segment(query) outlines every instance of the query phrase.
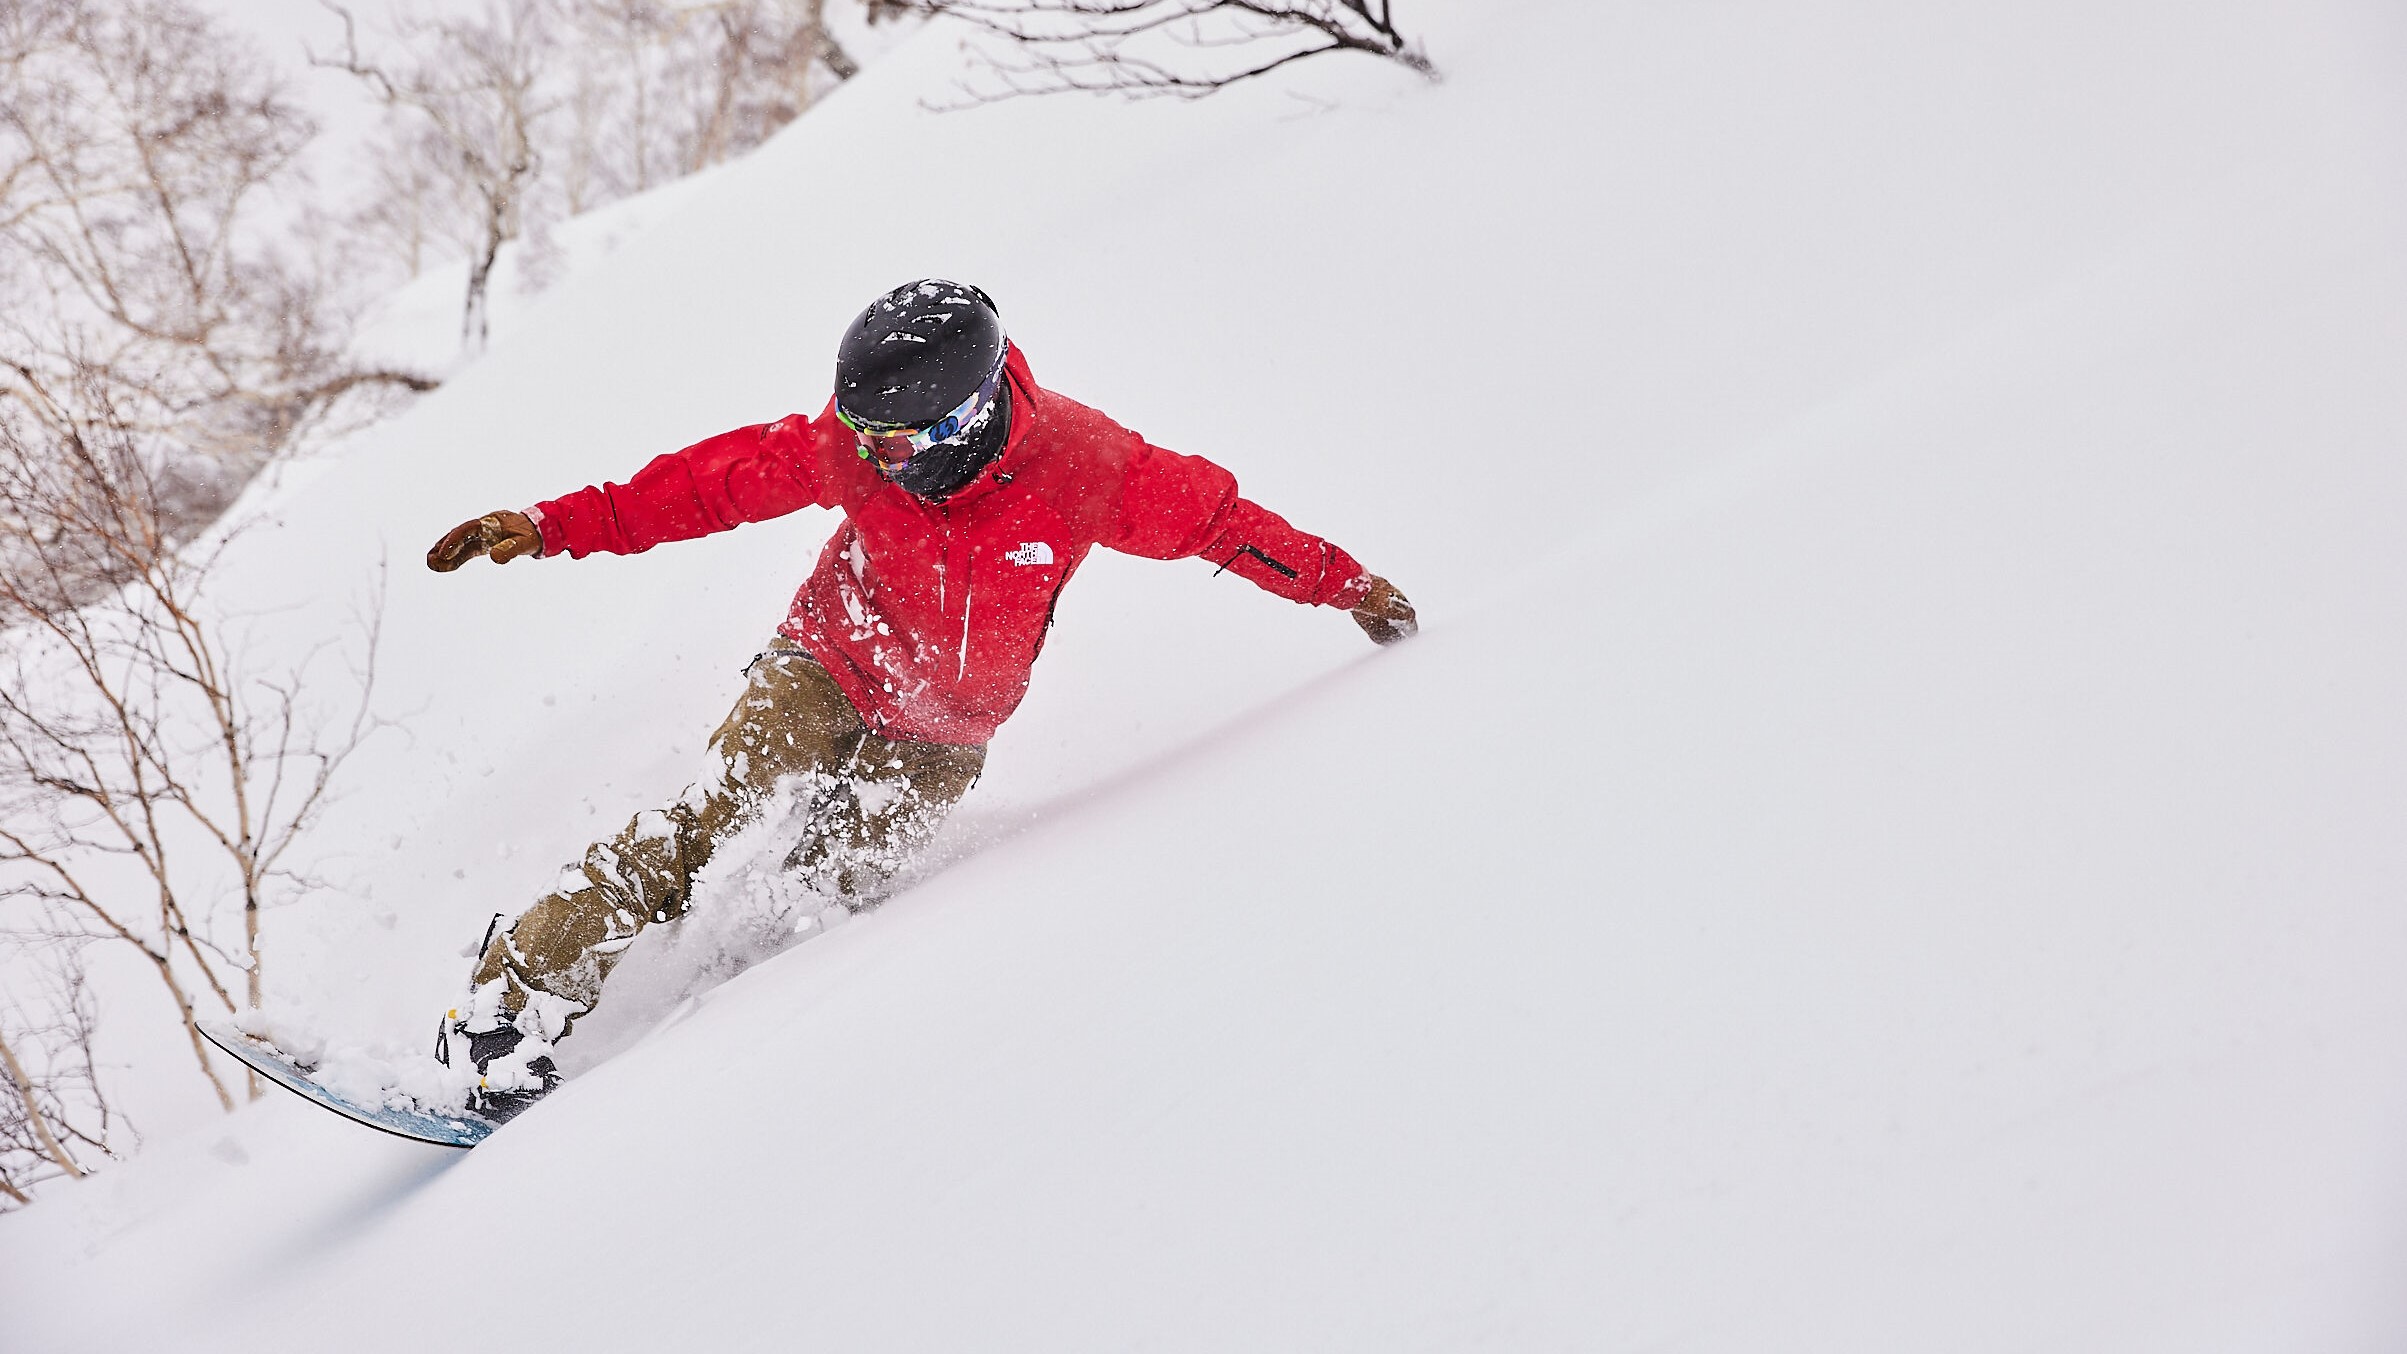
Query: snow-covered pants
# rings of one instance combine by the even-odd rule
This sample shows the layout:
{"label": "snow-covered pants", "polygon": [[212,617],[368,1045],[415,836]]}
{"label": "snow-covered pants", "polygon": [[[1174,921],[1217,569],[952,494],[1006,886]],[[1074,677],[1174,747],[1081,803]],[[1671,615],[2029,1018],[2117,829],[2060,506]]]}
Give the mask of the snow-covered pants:
{"label": "snow-covered pants", "polygon": [[792,816],[799,830],[785,863],[847,906],[865,906],[977,779],[985,759],[985,748],[889,740],[873,733],[820,665],[781,636],[747,668],[748,686],[709,744],[719,769],[666,808],[639,813],[614,837],[591,846],[566,872],[559,890],[537,902],[490,942],[473,977],[476,987],[502,980],[501,1009],[511,1015],[526,1008],[531,991],[549,993],[581,1012],[592,1009],[611,967],[644,926],[684,915],[695,878],[718,845],[768,811]]}

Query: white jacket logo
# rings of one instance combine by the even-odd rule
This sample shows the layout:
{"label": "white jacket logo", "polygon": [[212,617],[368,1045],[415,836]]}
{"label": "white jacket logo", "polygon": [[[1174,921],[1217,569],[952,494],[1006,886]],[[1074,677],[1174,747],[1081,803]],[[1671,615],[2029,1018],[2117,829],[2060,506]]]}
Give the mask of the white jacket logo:
{"label": "white jacket logo", "polygon": [[1034,565],[1049,565],[1055,562],[1053,551],[1048,543],[1040,541],[1023,543],[1018,549],[1007,552],[1004,557],[1015,565],[1027,566]]}

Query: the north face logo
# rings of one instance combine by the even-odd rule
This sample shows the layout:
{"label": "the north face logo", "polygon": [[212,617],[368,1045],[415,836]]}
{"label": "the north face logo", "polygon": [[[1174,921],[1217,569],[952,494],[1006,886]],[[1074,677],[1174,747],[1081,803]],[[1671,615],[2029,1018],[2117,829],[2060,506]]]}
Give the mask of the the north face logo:
{"label": "the north face logo", "polygon": [[1016,549],[1006,553],[1004,557],[1013,564],[1025,566],[1036,565],[1050,565],[1056,561],[1049,543],[1039,541],[1024,543]]}

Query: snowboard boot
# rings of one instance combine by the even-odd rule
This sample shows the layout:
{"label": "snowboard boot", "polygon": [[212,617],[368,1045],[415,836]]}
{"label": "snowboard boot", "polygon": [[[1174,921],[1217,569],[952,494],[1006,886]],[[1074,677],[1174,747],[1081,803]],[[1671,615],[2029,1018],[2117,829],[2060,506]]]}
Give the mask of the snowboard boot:
{"label": "snowboard boot", "polygon": [[525,1060],[522,1067],[512,1066],[513,1056],[527,1036],[515,1024],[506,1021],[487,1031],[469,1031],[453,1012],[438,1043],[438,1060],[448,1065],[450,1036],[465,1039],[469,1058],[479,1075],[478,1085],[468,1094],[467,1110],[495,1124],[506,1123],[556,1088],[562,1080],[548,1050]]}

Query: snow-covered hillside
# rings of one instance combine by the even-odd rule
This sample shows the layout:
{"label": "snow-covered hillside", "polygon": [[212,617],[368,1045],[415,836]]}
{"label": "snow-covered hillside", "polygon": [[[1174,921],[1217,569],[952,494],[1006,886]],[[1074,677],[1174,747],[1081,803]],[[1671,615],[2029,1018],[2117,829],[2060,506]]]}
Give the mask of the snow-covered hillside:
{"label": "snow-covered hillside", "polygon": [[1068,595],[1030,697],[916,889],[687,1003],[675,997],[724,932],[649,936],[554,1100],[465,1156],[378,1137],[281,1095],[224,1120],[192,1109],[141,1158],[0,1221],[0,1350],[963,1349],[2397,1350],[2407,1335],[2407,425],[2407,14],[2389,2],[1685,5],[1413,0],[1408,15],[1448,78],[1330,60],[1198,106],[1025,102],[936,116],[914,103],[959,58],[945,30],[928,30],[560,289],[414,411],[285,476],[234,566],[242,595],[322,631],[390,559],[385,708],[408,727],[362,762],[328,849],[357,894],[273,919],[277,999],[355,1040],[422,1044],[492,910],[520,907],[593,835],[677,791],[833,520],[818,512],[640,556],[424,573],[415,557],[454,520],[624,473],[704,433],[820,404],[840,324],[885,285],[933,273],[986,285],[1043,382],[1236,470],[1249,492],[1402,584],[1427,622],[1415,643],[1373,652],[1339,613],[1296,609],[1203,567],[1098,556]]}

